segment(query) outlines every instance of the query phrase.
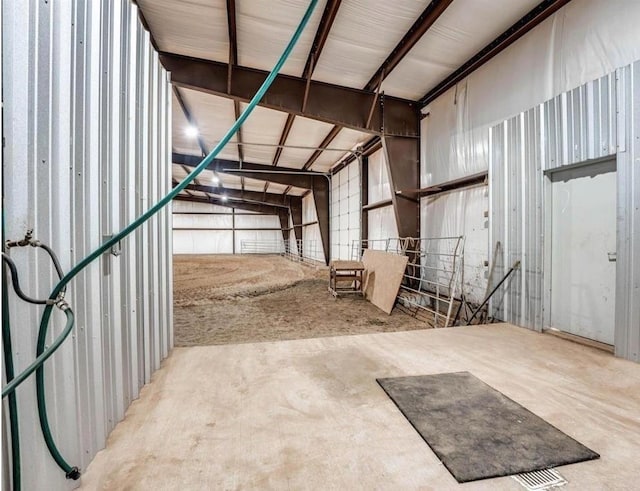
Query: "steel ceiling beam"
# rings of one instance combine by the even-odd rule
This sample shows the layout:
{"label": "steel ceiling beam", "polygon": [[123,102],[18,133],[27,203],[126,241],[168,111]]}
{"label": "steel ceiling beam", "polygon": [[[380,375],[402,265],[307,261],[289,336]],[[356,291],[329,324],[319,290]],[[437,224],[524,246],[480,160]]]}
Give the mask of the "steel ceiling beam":
{"label": "steel ceiling beam", "polygon": [[[241,163],[237,161],[222,159],[214,159],[207,169],[219,173],[225,173],[278,183],[308,189],[312,189],[312,183],[313,179],[321,179],[326,180],[325,174],[297,169],[286,169],[279,170],[269,165],[257,164],[246,162]],[[172,157],[172,163],[192,168],[197,167],[203,158],[197,156],[182,154],[173,152]]]}
{"label": "steel ceiling beam", "polygon": [[174,200],[207,203],[221,206],[249,211],[266,215],[278,215],[280,208],[278,207],[253,203],[238,201],[222,201],[221,199],[213,198],[204,198],[179,195]]}
{"label": "steel ceiling beam", "polygon": [[[259,104],[262,106],[281,111],[374,134],[380,134],[383,128],[386,134],[418,137],[419,133],[418,125],[419,111],[415,102],[393,97],[384,97],[384,112],[381,105],[377,106],[371,118],[371,129],[366,126],[372,99],[376,96],[375,92],[351,88],[310,80],[305,110],[302,109],[308,82],[303,78],[279,74]],[[265,71],[244,67],[231,67],[232,72],[230,88],[228,92],[228,72],[230,68],[228,64],[167,53],[160,53],[160,60],[165,68],[171,73],[171,78],[174,85],[241,101],[249,101],[269,74]]]}
{"label": "steel ceiling beam", "polygon": [[452,2],[454,0],[433,0],[425,9],[378,69],[365,86],[365,90],[375,90],[379,84],[400,62],[422,37],[426,33]]}
{"label": "steel ceiling beam", "polygon": [[[433,0],[425,9],[382,64],[375,72],[363,90],[373,91],[379,88],[383,81],[399,63],[443,13],[453,0]],[[326,136],[321,146],[328,147],[338,134],[340,130],[340,126],[336,125]],[[305,164],[304,168],[310,168],[323,151],[316,151]],[[369,110],[375,111],[375,106],[380,104],[381,98],[378,97],[369,99]],[[415,126],[416,134],[419,134],[419,121],[412,121]],[[379,133],[393,134],[385,129]],[[372,119],[368,125],[374,126],[374,122]],[[385,110],[387,97],[385,97]]]}
{"label": "steel ceiling beam", "polygon": [[[314,38],[311,49],[307,58],[303,72],[301,77],[308,81],[311,77],[322,51],[341,3],[341,0],[328,0]],[[279,142],[280,145],[284,145],[287,139],[295,118],[295,114],[289,114],[283,129]],[[282,148],[278,148],[273,159],[273,165],[276,166],[282,152]]]}
{"label": "steel ceiling beam", "polygon": [[[219,196],[226,196],[233,199],[243,199],[247,201],[279,207],[288,208],[291,206],[291,202],[297,197],[287,196],[281,194],[260,192],[243,190],[226,188],[221,186],[208,186],[192,184],[185,187],[186,190],[203,192],[213,194]],[[301,199],[301,196],[296,198]]]}
{"label": "steel ceiling beam", "polygon": [[449,76],[428,92],[418,101],[422,108],[455,85],[527,33],[555,12],[571,1],[569,0],[544,0],[535,7],[503,33],[486,46]]}
{"label": "steel ceiling beam", "polygon": [[[176,98],[188,123],[195,128],[199,128],[190,110],[186,104],[177,86],[173,86],[173,91]],[[197,139],[198,145],[203,155],[208,155],[208,150],[206,145],[199,132],[198,131]]]}
{"label": "steel ceiling beam", "polygon": [[385,159],[391,190],[391,196],[399,237],[420,237],[420,206],[418,189],[420,181],[419,162],[419,142],[411,138],[384,136],[382,140],[382,147],[385,154]]}
{"label": "steel ceiling beam", "polygon": [[[238,60],[236,18],[236,7],[235,0],[226,0],[227,14],[227,18],[229,45],[229,69],[227,79],[227,92],[231,93],[231,83],[232,67],[238,64]],[[238,157],[241,163],[244,159],[242,144],[242,128],[239,128],[237,132],[237,147]],[[234,109],[235,119],[238,120],[240,116],[240,103],[236,100],[234,100]],[[241,187],[244,189],[245,184],[243,179],[241,179]]]}

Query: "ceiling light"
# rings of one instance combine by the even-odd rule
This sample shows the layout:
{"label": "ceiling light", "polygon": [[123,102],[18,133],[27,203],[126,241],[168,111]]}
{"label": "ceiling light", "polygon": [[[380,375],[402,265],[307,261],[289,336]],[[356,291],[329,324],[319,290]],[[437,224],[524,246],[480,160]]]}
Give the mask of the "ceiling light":
{"label": "ceiling light", "polygon": [[219,180],[218,176],[214,175],[211,179],[211,182],[214,184],[218,184],[220,182],[220,178]]}
{"label": "ceiling light", "polygon": [[221,200],[224,202],[228,200],[226,199],[228,199],[226,195],[223,195],[221,198]]}
{"label": "ceiling light", "polygon": [[197,137],[199,133],[197,128],[195,126],[191,125],[185,129],[185,135],[191,138],[195,138]]}

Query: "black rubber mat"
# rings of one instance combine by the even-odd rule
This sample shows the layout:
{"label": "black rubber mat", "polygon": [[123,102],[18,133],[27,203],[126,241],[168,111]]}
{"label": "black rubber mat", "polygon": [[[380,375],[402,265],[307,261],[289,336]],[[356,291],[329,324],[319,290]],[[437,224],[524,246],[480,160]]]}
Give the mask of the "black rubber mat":
{"label": "black rubber mat", "polygon": [[480,380],[468,372],[429,375],[380,379],[376,380],[459,483],[534,471],[599,458],[599,455]]}

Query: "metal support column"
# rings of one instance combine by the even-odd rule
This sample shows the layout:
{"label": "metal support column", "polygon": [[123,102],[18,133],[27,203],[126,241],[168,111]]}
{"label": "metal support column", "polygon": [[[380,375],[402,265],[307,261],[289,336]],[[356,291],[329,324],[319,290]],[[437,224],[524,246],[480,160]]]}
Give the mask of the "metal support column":
{"label": "metal support column", "polygon": [[330,193],[330,182],[328,178],[312,176],[312,192],[317,214],[325,261],[328,266],[330,255],[330,234],[329,215]]}
{"label": "metal support column", "polygon": [[419,165],[419,138],[398,137],[386,135],[382,138],[382,142],[392,194],[392,201],[397,224],[399,237],[420,237],[420,223],[419,186],[420,182]]}

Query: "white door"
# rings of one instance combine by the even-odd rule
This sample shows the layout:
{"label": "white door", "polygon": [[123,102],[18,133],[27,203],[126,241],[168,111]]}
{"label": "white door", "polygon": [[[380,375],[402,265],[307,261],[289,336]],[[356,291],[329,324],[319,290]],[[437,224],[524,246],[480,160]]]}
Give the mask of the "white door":
{"label": "white door", "polygon": [[551,322],[553,328],[612,345],[614,341],[615,309],[616,193],[616,172],[609,172],[589,177],[579,177],[552,183],[552,243]]}

